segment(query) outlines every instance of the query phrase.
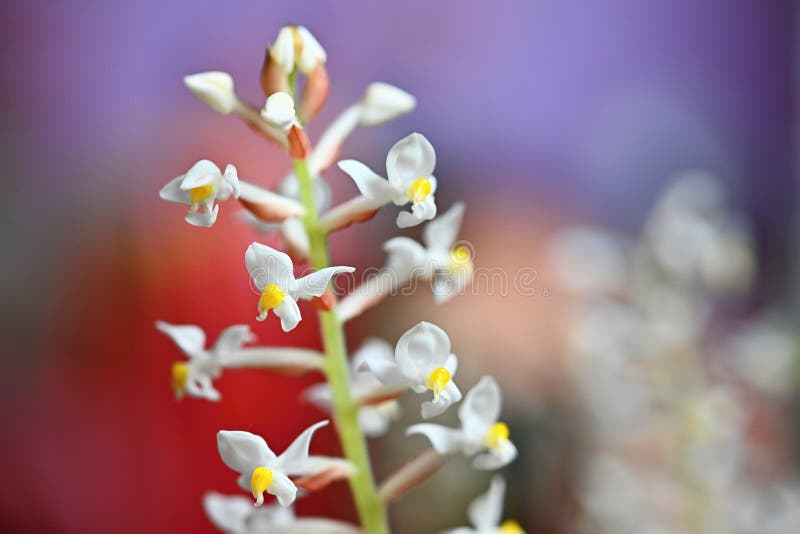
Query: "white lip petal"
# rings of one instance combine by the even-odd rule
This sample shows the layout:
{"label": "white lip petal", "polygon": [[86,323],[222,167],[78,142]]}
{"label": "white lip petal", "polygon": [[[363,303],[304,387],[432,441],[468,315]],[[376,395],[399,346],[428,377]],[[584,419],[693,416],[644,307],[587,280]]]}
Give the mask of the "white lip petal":
{"label": "white lip petal", "polygon": [[397,189],[406,191],[413,181],[419,178],[430,178],[435,167],[436,158],[434,148],[425,137],[417,132],[412,134],[397,142],[389,151],[386,162],[387,173],[389,182]]}
{"label": "white lip petal", "polygon": [[228,496],[220,494],[216,492],[207,492],[203,497],[203,506],[206,514],[214,525],[219,529],[225,532],[232,533],[241,533],[245,531],[247,518],[252,514],[253,508],[251,500],[242,496]]}
{"label": "white lip petal", "polygon": [[249,477],[253,470],[257,467],[270,465],[276,458],[263,438],[254,434],[243,431],[223,431],[218,431],[217,438],[218,449],[222,460],[231,469]]}
{"label": "white lip petal", "polygon": [[272,470],[273,479],[270,486],[267,490],[267,492],[277,497],[279,504],[284,507],[290,506],[295,500],[297,493],[297,488],[293,482],[284,474],[279,471]]}
{"label": "white lip petal", "polygon": [[500,445],[497,449],[492,449],[488,451],[477,455],[473,462],[473,468],[480,470],[494,470],[503,467],[513,461],[517,457],[518,452],[514,444],[509,439]]}
{"label": "white lip petal", "polygon": [[224,196],[220,194],[218,197],[221,200],[226,200],[231,194],[234,198],[238,198],[240,194],[240,188],[237,168],[232,164],[227,164],[225,171],[222,177],[224,182],[230,189],[230,193]]}
{"label": "white lip petal", "polygon": [[459,408],[458,415],[463,427],[468,435],[482,438],[484,433],[494,424],[498,421],[502,404],[501,391],[496,381],[490,376],[483,376],[476,385],[469,390]]}
{"label": "white lip petal", "polygon": [[157,329],[165,334],[191,359],[204,352],[205,341],[206,339],[205,334],[200,327],[193,325],[175,325],[162,321],[157,321],[155,325]]}
{"label": "white lip petal", "polygon": [[281,320],[281,326],[284,332],[292,331],[302,319],[300,311],[297,303],[293,297],[289,295],[285,295],[283,300],[279,305],[275,307],[273,311]]}
{"label": "white lip petal", "polygon": [[403,374],[395,361],[388,361],[381,358],[374,358],[368,355],[358,368],[359,371],[370,371],[383,385],[394,387],[404,387],[408,385],[409,379]]}
{"label": "white lip petal", "polygon": [[285,290],[294,280],[292,262],[288,255],[260,243],[254,242],[248,248],[245,255],[245,261],[248,271],[259,290],[263,290],[267,285],[274,283]]}
{"label": "white lip petal", "polygon": [[438,454],[450,454],[460,451],[464,438],[462,434],[459,430],[446,427],[441,425],[426,423],[411,425],[406,431],[406,435],[422,434],[430,441],[431,445]]}
{"label": "white lip petal", "polygon": [[353,355],[351,361],[350,366],[354,373],[358,372],[364,362],[369,361],[382,361],[394,363],[394,349],[392,345],[386,341],[376,337],[366,339],[359,348]]}
{"label": "white lip petal", "polygon": [[218,217],[219,205],[216,203],[210,211],[207,206],[203,212],[198,211],[194,212],[190,210],[185,217],[186,222],[194,226],[203,227],[212,227]]}
{"label": "white lip petal", "polygon": [[319,297],[325,292],[331,279],[335,275],[354,272],[356,268],[344,266],[336,266],[321,269],[297,280],[293,292],[297,298],[309,300],[314,297]]}
{"label": "white lip petal", "polygon": [[451,402],[443,396],[440,396],[438,400],[434,402],[428,401],[423,402],[421,406],[421,415],[423,419],[429,419],[443,414],[450,406]]}
{"label": "white lip petal", "polygon": [[395,353],[396,361],[402,372],[409,378],[420,380],[427,378],[427,374],[439,367],[443,367],[446,363],[450,354],[450,340],[446,333],[439,327],[427,322],[420,322],[402,335],[396,346]]}
{"label": "white lip petal", "polygon": [[428,248],[449,250],[457,239],[462,222],[465,209],[464,203],[459,202],[437,218],[426,225],[423,230],[423,241]]}
{"label": "white lip petal", "polygon": [[269,96],[261,113],[262,118],[271,124],[283,131],[287,131],[291,127],[295,120],[296,115],[294,101],[288,93],[282,92],[276,92]]}
{"label": "white lip petal", "polygon": [[491,531],[497,528],[502,518],[503,503],[505,491],[505,482],[500,476],[494,476],[491,481],[490,486],[487,492],[474,500],[469,506],[468,515],[471,521],[478,531]]}
{"label": "white lip petal", "polygon": [[391,271],[396,278],[398,282],[403,282],[408,280],[416,275],[423,278],[428,278],[431,274],[431,269],[428,268],[428,254],[426,249],[414,240],[407,237],[402,236],[390,239],[385,242],[382,247],[387,256],[386,268]]}

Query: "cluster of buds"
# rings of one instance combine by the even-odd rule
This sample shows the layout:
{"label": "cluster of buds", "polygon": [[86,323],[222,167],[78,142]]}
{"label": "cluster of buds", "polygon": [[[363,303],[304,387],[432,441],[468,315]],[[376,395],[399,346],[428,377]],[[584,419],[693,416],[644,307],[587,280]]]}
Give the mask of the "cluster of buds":
{"label": "cluster of buds", "polygon": [[[459,365],[448,335],[439,326],[423,321],[410,328],[394,345],[372,337],[348,360],[342,326],[400,286],[413,280],[433,281],[435,300],[441,302],[459,293],[469,283],[473,270],[473,250],[457,241],[465,208],[459,202],[437,218],[434,146],[417,132],[398,141],[387,153],[385,179],[355,159],[336,163],[353,181],[360,195],[331,208],[330,188],[322,175],[335,161],[340,146],[356,127],[379,125],[410,112],[417,102],[409,93],[385,83],[372,83],[359,101],[346,109],[323,133],[313,149],[305,129],[326,103],[329,87],[325,49],[303,26],[286,26],[267,50],[260,78],[266,101],[260,109],[237,97],[231,76],[223,72],[204,72],[183,79],[190,90],[215,111],[240,117],[250,128],[286,150],[294,167],[274,191],[239,178],[235,167],[229,164],[223,172],[209,160],[202,160],[160,190],[163,199],[188,205],[187,223],[210,228],[218,218],[219,203],[233,196],[245,209],[246,216],[260,232],[279,233],[283,251],[254,241],[244,253],[244,262],[259,296],[254,303],[256,321],[267,321],[272,310],[285,332],[293,330],[303,318],[302,301],[308,301],[319,314],[325,351],[249,345],[256,340],[248,325],[227,327],[211,348],[206,348],[204,331],[196,326],[156,322],[157,328],[171,338],[188,359],[172,365],[172,386],[178,399],[186,395],[218,402],[222,396],[212,383],[227,368],[261,368],[289,374],[318,372],[327,379],[304,392],[303,398],[331,415],[343,443],[343,459],[309,454],[312,436],[329,421],[321,421],[304,430],[282,454],[276,456],[262,437],[245,431],[219,431],[216,442],[223,462],[237,474],[239,487],[252,495],[255,508],[243,497],[207,493],[203,504],[211,521],[225,532],[388,533],[385,506],[435,473],[451,455],[469,456],[476,470],[497,470],[518,456],[507,425],[501,421],[501,391],[493,377],[485,376],[463,396],[454,379]],[[386,240],[387,264],[339,302],[330,286],[334,277],[354,273],[354,267],[329,265],[327,239],[331,233],[370,219],[382,206],[402,206],[395,222],[400,229],[427,223],[423,230],[424,246],[403,235]],[[378,486],[374,483],[363,440],[386,433],[399,414],[398,398],[409,391],[425,397],[420,407],[422,420],[436,418],[458,403],[459,429],[426,422],[410,426],[406,434],[424,436],[432,447],[409,461]],[[362,523],[358,526],[327,519],[297,517],[292,509],[295,499],[340,479],[349,480]],[[499,524],[505,483],[496,476],[488,493],[471,505],[469,515],[475,529],[457,529],[452,532],[523,532],[513,520]],[[296,269],[307,264],[313,269],[297,277]],[[265,494],[276,497],[277,503],[265,505]],[[298,88],[299,75],[306,77],[301,93]]]}

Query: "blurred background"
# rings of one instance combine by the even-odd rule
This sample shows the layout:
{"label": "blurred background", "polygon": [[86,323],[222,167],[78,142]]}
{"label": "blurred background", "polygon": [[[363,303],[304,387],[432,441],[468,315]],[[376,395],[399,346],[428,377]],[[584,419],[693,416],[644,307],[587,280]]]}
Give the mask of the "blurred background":
{"label": "blurred background", "polygon": [[[153,325],[155,320],[201,325],[212,339],[229,324],[250,324],[262,343],[318,347],[317,326],[310,314],[290,336],[273,321],[258,324],[242,253],[259,235],[236,215],[237,204],[226,202],[213,229],[194,228],[183,222],[184,209],[158,200],[158,189],[200,158],[236,165],[242,178],[274,188],[288,170],[288,159],[233,118],[216,115],[183,87],[183,75],[216,68],[233,74],[239,95],[260,106],[258,75],[265,48],[285,23],[305,24],[326,48],[332,85],[328,106],[310,128],[312,139],[373,80],[393,83],[418,97],[417,111],[388,125],[356,131],[341,152],[381,170],[390,145],[414,130],[424,133],[437,149],[440,210],[462,199],[468,204],[462,237],[474,243],[478,267],[534,271],[534,293],[473,291],[436,308],[428,291],[392,299],[347,326],[351,349],[370,334],[392,341],[421,319],[445,328],[462,362],[458,380],[464,391],[483,374],[493,374],[504,388],[504,414],[521,457],[504,472],[509,485],[505,511],[530,532],[798,532],[800,497],[797,474],[798,402],[796,343],[797,248],[797,10],[795,2],[742,0],[425,2],[260,2],[195,0],[118,2],[10,0],[1,4],[0,151],[3,163],[1,287],[2,301],[0,526],[4,532],[213,532],[200,504],[205,490],[237,493],[233,474],[218,459],[214,432],[223,427],[264,434],[277,451],[322,413],[300,402],[299,393],[319,377],[292,379],[251,371],[228,371],[216,383],[223,402],[175,401],[169,383],[170,366],[182,355]],[[432,532],[467,524],[466,507],[489,483],[459,458],[391,510],[396,532]],[[389,212],[333,238],[334,262],[364,268],[383,263],[380,242],[399,233]],[[415,398],[393,432],[372,442],[376,473],[382,478],[427,444],[402,434],[415,415]],[[346,487],[340,483],[297,503],[298,511],[354,519]],[[357,193],[349,178],[334,168],[326,174],[337,203]],[[336,453],[336,435],[328,428],[315,439],[314,451]]]}

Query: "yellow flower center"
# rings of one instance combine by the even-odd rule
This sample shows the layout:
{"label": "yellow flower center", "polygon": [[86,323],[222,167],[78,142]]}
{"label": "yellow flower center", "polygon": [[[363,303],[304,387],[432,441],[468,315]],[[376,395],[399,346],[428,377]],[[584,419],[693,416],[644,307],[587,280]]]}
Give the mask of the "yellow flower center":
{"label": "yellow flower center", "polygon": [[450,252],[450,257],[449,268],[452,273],[466,273],[469,277],[473,269],[472,254],[468,247],[461,245],[453,248]]}
{"label": "yellow flower center", "polygon": [[173,390],[177,396],[181,396],[187,382],[189,373],[189,365],[185,362],[176,362],[172,364],[171,373],[171,381]]}
{"label": "yellow flower center", "polygon": [[270,284],[266,286],[261,295],[258,302],[258,308],[260,313],[263,313],[280,305],[283,301],[285,297],[284,293],[277,284]]}
{"label": "yellow flower center", "polygon": [[251,478],[251,489],[253,496],[256,500],[256,505],[261,505],[263,502],[263,494],[271,485],[273,481],[273,472],[263,466],[261,467],[257,467],[253,472]]}
{"label": "yellow flower center", "polygon": [[502,422],[498,422],[491,427],[487,432],[484,439],[486,446],[490,448],[495,449],[499,447],[509,439],[510,434],[508,426]]}
{"label": "yellow flower center", "polygon": [[500,529],[500,534],[526,534],[522,528],[517,521],[511,520],[506,520],[501,524]]}
{"label": "yellow flower center", "polygon": [[413,182],[408,188],[407,193],[408,198],[415,203],[421,202],[431,194],[432,190],[432,185],[429,179],[424,177],[420,177]]}
{"label": "yellow flower center", "polygon": [[213,192],[213,185],[204,185],[189,189],[189,198],[192,205],[196,205],[212,196]]}
{"label": "yellow flower center", "polygon": [[440,394],[444,389],[452,377],[450,373],[446,368],[440,367],[430,373],[426,380],[425,386],[434,393],[434,400],[437,400]]}

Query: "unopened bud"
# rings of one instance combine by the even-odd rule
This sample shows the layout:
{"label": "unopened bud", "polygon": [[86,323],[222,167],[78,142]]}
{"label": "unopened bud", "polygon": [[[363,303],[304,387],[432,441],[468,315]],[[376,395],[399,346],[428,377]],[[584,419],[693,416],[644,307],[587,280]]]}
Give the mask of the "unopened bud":
{"label": "unopened bud", "polygon": [[234,83],[232,77],[227,73],[219,71],[211,71],[189,75],[184,77],[184,82],[188,89],[193,92],[196,96],[215,110],[223,114],[229,114],[234,110],[237,100],[234,90]]}
{"label": "unopened bud", "polygon": [[364,126],[374,126],[392,120],[413,110],[416,105],[416,99],[410,94],[390,84],[380,82],[376,82],[369,85],[362,101],[362,112],[359,123]]}
{"label": "unopened bud", "polygon": [[277,92],[268,97],[265,105],[261,112],[262,118],[275,127],[285,132],[291,128],[295,120],[295,111],[294,102],[289,94],[282,92]]}
{"label": "unopened bud", "polygon": [[329,92],[329,80],[327,72],[323,63],[318,63],[309,74],[304,90],[298,115],[301,121],[307,123],[313,119],[319,112],[322,108],[327,100]]}

